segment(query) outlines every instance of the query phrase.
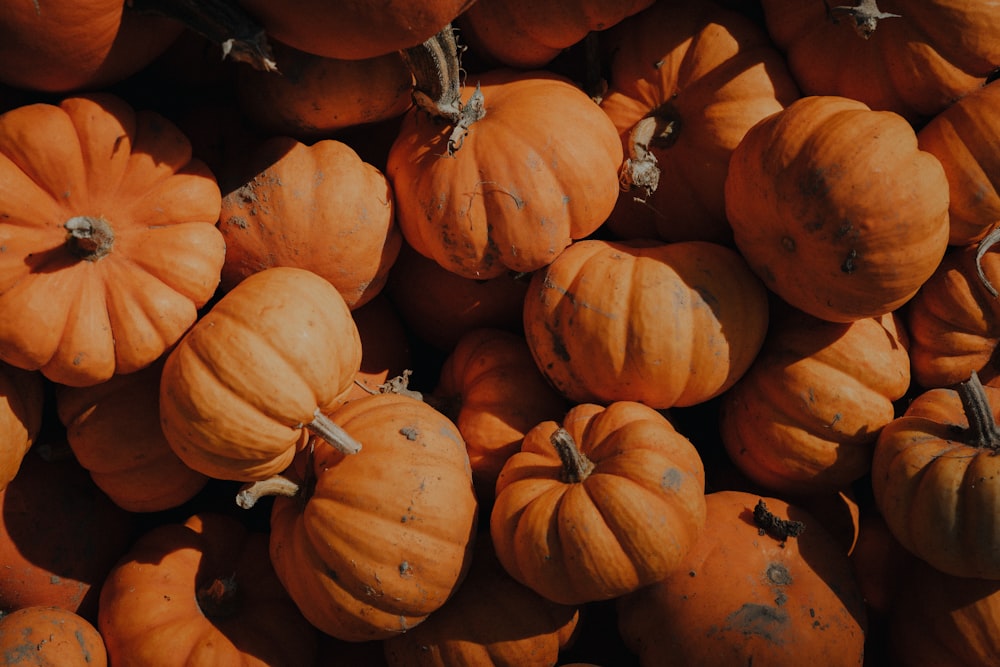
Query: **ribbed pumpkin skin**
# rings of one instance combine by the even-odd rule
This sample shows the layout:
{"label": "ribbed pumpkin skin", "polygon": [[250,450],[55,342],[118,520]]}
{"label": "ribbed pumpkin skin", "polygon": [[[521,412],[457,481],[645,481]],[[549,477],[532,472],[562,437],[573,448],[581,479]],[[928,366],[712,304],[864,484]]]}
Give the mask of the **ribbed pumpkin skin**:
{"label": "ribbed pumpkin skin", "polygon": [[950,185],[950,231],[949,244],[954,245],[965,245],[980,240],[1000,219],[1000,119],[995,112],[1000,102],[1000,85],[987,85],[968,94],[933,118],[918,131],[919,148],[935,155],[942,164]]}
{"label": "ribbed pumpkin skin", "polygon": [[247,277],[214,305],[170,353],[165,362],[160,385],[160,418],[164,434],[174,451],[189,466],[213,478],[247,481],[266,478],[287,469],[298,448],[305,443],[305,426],[313,421],[317,412],[326,413],[338,406],[341,395],[350,389],[361,364],[361,345],[359,333],[344,299],[328,281],[305,269],[275,266]]}
{"label": "ribbed pumpkin skin", "polygon": [[[926,390],[912,401],[903,415],[886,426],[879,435],[872,463],[872,484],[876,503],[893,535],[905,548],[939,570],[955,576],[1000,579],[1000,531],[995,527],[996,500],[1000,478],[1000,459],[992,449],[969,443],[968,422],[958,392],[950,387]],[[994,420],[1000,413],[1000,388],[985,386],[985,392]]]}
{"label": "ribbed pumpkin skin", "polygon": [[817,494],[847,487],[868,472],[878,431],[895,417],[894,402],[905,394],[910,384],[910,363],[902,318],[892,313],[844,324],[823,321],[793,310],[772,321],[764,347],[742,379],[720,399],[720,434],[731,460],[751,479],[776,494]]}
{"label": "ribbed pumpkin skin", "polygon": [[96,628],[87,620],[71,611],[56,607],[34,606],[19,609],[0,617],[0,656],[4,657],[6,667],[106,667],[108,662],[103,640]]}
{"label": "ribbed pumpkin skin", "polygon": [[422,401],[404,395],[385,393],[352,400],[331,414],[331,418],[363,445],[357,454],[345,455],[318,440],[312,461],[305,460],[307,475],[313,475],[312,491],[301,498],[276,497],[271,514],[271,557],[279,577],[306,618],[325,633],[349,642],[389,638],[411,629],[444,604],[464,578],[471,560],[477,510],[467,453],[458,428],[442,414]]}
{"label": "ribbed pumpkin skin", "polygon": [[886,314],[908,301],[931,275],[945,254],[948,240],[948,182],[938,158],[919,149],[913,127],[895,112],[873,111],[856,100],[829,96],[804,97],[752,127],[733,153],[725,186],[726,208],[737,246],[751,267],[772,291],[795,307],[819,318],[841,323]]}
{"label": "ribbed pumpkin skin", "polygon": [[[39,370],[53,381],[74,386],[93,384],[149,365],[181,337],[197,317],[197,311],[215,293],[226,248],[217,227],[221,196],[215,178],[204,164],[193,158],[190,143],[178,128],[157,113],[133,110],[124,100],[106,93],[64,99],[59,105],[37,104],[21,106],[0,116],[0,219],[0,242],[6,250],[0,257],[0,308],[6,315],[0,322],[0,358],[20,368]],[[115,235],[109,254],[89,260],[77,256],[67,241],[66,223],[73,219],[104,219]]]}
{"label": "ribbed pumpkin skin", "polygon": [[466,101],[479,83],[487,110],[484,117],[473,124],[453,157],[444,159],[451,130],[414,107],[406,114],[388,156],[386,170],[396,196],[398,222],[406,240],[418,252],[463,277],[488,280],[510,270],[529,273],[551,262],[571,241],[591,234],[605,221],[619,195],[618,169],[622,160],[621,142],[612,121],[584,92],[566,78],[545,71],[523,72],[498,68],[478,75],[462,91]]}
{"label": "ribbed pumpkin skin", "polygon": [[878,0],[878,9],[899,16],[878,21],[876,31],[866,40],[856,34],[850,16],[834,17],[828,8],[834,6],[795,0],[764,0],[762,4],[768,31],[777,45],[785,52],[791,70],[807,95],[838,95],[859,100],[873,108],[893,111],[913,120],[934,116],[956,100],[979,86],[1000,60],[1000,13],[993,2],[968,2],[964,0],[932,0],[916,3],[899,0]]}
{"label": "ribbed pumpkin skin", "polygon": [[640,403],[620,401],[606,407],[582,403],[569,411],[561,423],[584,456],[594,464],[593,471],[581,481],[567,481],[563,476],[563,463],[550,438],[560,424],[554,421],[542,422],[526,434],[520,450],[506,462],[497,481],[496,498],[490,517],[490,532],[498,558],[510,575],[550,600],[563,604],[578,604],[617,597],[663,578],[678,566],[705,526],[704,468],[697,450],[662,414]]}
{"label": "ribbed pumpkin skin", "polygon": [[523,306],[525,337],[540,369],[563,394],[575,402],[606,403],[617,400],[637,401],[659,409],[697,404],[724,392],[746,372],[764,341],[769,316],[766,290],[734,249],[706,242],[612,242],[594,239],[576,242],[545,268],[534,274]]}

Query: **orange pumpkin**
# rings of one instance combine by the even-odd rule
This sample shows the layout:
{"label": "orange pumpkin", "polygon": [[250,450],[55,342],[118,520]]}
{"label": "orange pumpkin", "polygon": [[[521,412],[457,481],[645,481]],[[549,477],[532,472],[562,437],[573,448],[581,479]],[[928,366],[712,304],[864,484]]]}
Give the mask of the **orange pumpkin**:
{"label": "orange pumpkin", "polygon": [[778,494],[816,494],[836,491],[859,479],[868,472],[878,432],[896,416],[894,403],[905,394],[910,384],[910,360],[907,351],[908,339],[901,318],[892,313],[849,323],[831,323],[792,309],[785,309],[772,322],[763,349],[742,379],[720,398],[720,434],[727,453],[741,471],[770,492]]}
{"label": "orange pumpkin", "polygon": [[261,494],[278,493],[272,505],[270,554],[278,576],[306,618],[323,632],[348,642],[389,638],[415,628],[449,599],[468,571],[476,528],[477,507],[465,445],[455,425],[439,412],[420,400],[402,394],[384,393],[349,401],[330,415],[344,431],[365,444],[357,454],[347,455],[319,439],[301,455],[298,479],[292,479],[295,468],[286,477],[258,482],[242,490],[238,502],[245,507],[252,506]]}
{"label": "orange pumpkin", "polygon": [[911,298],[936,269],[948,244],[948,182],[940,162],[932,154],[919,150],[914,128],[896,113],[872,110],[859,101],[840,97],[814,96],[802,98],[753,126],[733,152],[725,185],[725,205],[736,245],[754,271],[773,292],[793,306],[822,319],[841,323],[881,315],[896,309]]}
{"label": "orange pumpkin", "polygon": [[618,196],[618,171],[622,158],[621,142],[611,120],[581,89],[564,77],[547,71],[525,72],[497,69],[479,74],[461,94],[467,106],[472,94],[481,95],[486,114],[472,125],[456,147],[453,129],[416,107],[407,112],[387,158],[386,171],[396,195],[398,224],[411,247],[454,273],[472,279],[492,279],[508,271],[531,272],[549,263],[572,241],[591,234],[604,222]]}
{"label": "orange pumpkin", "polygon": [[600,103],[621,134],[626,159],[620,172],[622,191],[605,226],[619,238],[649,235],[669,241],[700,240],[731,244],[732,234],[724,207],[724,186],[730,155],[751,126],[800,97],[782,57],[761,28],[746,17],[703,0],[685,0],[681,2],[661,2],[625,20],[601,36],[602,47],[610,56],[608,88]]}
{"label": "orange pumpkin", "polygon": [[542,421],[525,435],[520,450],[509,458],[499,474],[489,530],[499,560],[512,577],[553,602],[572,605],[618,597],[664,578],[681,563],[705,526],[704,467],[696,449],[662,414],[638,402],[618,401],[606,407],[583,403],[572,408],[560,422]]}
{"label": "orange pumpkin", "polygon": [[305,144],[290,137],[273,137],[261,143],[250,157],[246,180],[223,196],[219,225],[226,242],[226,256],[221,277],[222,289],[230,289],[250,274],[274,266],[296,266],[326,278],[339,291],[351,309],[359,307],[379,293],[403,241],[395,222],[392,190],[382,172],[362,160],[354,150],[342,142],[330,139]]}
{"label": "orange pumpkin", "polygon": [[806,512],[779,499],[735,491],[722,491],[706,495],[707,519],[700,538],[674,572],[659,582],[618,599],[618,628],[628,648],[638,654],[640,665],[766,665],[773,667],[810,665],[862,666],[867,622],[864,605],[848,557],[830,534]]}
{"label": "orange pumpkin", "polygon": [[4,489],[17,474],[22,461],[42,429],[45,398],[45,390],[41,375],[37,372],[25,371],[0,362],[0,433],[2,437],[0,448],[0,492]]}
{"label": "orange pumpkin", "polygon": [[380,391],[380,387],[394,378],[401,376],[412,366],[413,357],[407,331],[393,304],[383,295],[378,295],[363,306],[352,311],[352,315],[358,330],[362,346],[362,360],[353,385],[343,397],[345,401],[363,397]]}
{"label": "orange pumpkin", "polygon": [[638,401],[659,409],[692,405],[712,399],[733,385],[748,369],[764,341],[769,318],[767,292],[736,251],[722,245],[698,241],[671,243],[652,241],[615,242],[592,239],[576,242],[545,268],[534,274],[523,306],[525,337],[540,370],[565,396],[576,402]]}
{"label": "orange pumpkin", "polygon": [[152,363],[184,334],[217,288],[226,246],[217,227],[221,195],[212,172],[193,156],[189,142],[177,127],[155,112],[134,110],[120,98],[105,93],[64,99],[58,106],[40,103],[19,107],[0,115],[0,243],[6,250],[0,257],[0,308],[6,315],[0,322],[0,359],[29,370],[39,369],[54,382],[76,386],[93,385],[118,373],[131,373]]}
{"label": "orange pumpkin", "polygon": [[307,430],[326,433],[337,428],[324,414],[334,409],[349,390],[360,367],[362,353],[359,333],[344,299],[327,280],[307,270],[293,267],[275,267],[251,274],[218,301],[167,356],[160,381],[160,417],[164,435],[175,453],[190,467],[213,478],[247,481],[266,478],[286,469],[307,438]]}
{"label": "orange pumpkin", "polygon": [[34,606],[20,609],[0,617],[0,656],[4,656],[6,666],[13,667],[19,665],[39,667],[107,667],[108,661],[103,639],[93,624],[73,612],[57,607]]}
{"label": "orange pumpkin", "polygon": [[223,514],[201,512],[180,523],[162,523],[143,533],[107,576],[101,588],[98,624],[112,664],[140,664],[183,667],[217,667],[225,665],[252,667],[293,666],[315,664],[318,633],[297,610],[276,576],[268,557],[268,534],[247,529],[239,519]]}

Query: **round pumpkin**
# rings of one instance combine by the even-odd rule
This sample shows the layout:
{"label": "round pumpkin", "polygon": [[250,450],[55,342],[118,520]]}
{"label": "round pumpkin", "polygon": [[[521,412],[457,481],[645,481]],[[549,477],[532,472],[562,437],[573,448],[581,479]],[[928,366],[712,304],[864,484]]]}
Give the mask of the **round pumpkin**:
{"label": "round pumpkin", "polygon": [[661,2],[625,20],[601,35],[601,44],[609,59],[608,87],[600,103],[620,133],[626,158],[620,173],[622,191],[605,225],[615,236],[626,239],[640,234],[670,241],[699,240],[731,244],[732,234],[724,207],[724,185],[730,156],[749,128],[764,117],[777,112],[800,96],[782,57],[763,30],[744,15],[701,0],[685,0],[681,2]]}
{"label": "round pumpkin", "polygon": [[22,461],[41,431],[45,404],[45,389],[42,377],[39,373],[20,369],[0,362],[0,435],[0,488],[1,492],[14,478],[18,472]]}
{"label": "round pumpkin", "polygon": [[228,290],[252,273],[274,266],[292,266],[308,270],[328,280],[339,291],[351,309],[359,307],[380,293],[403,240],[395,221],[392,191],[382,171],[362,160],[354,150],[343,142],[327,138],[307,145],[293,138],[278,136],[263,141],[251,155],[244,182],[223,195],[219,226],[226,241],[226,256],[221,275],[221,288]]}
{"label": "round pumpkin", "polygon": [[163,432],[172,449],[188,466],[213,478],[245,481],[267,478],[288,468],[297,450],[305,445],[309,430],[325,433],[337,427],[323,414],[335,409],[351,386],[360,367],[362,352],[358,330],[344,299],[327,280],[303,268],[274,267],[250,275],[222,297],[190,330],[166,358],[160,382],[160,418]]}
{"label": "round pumpkin", "polygon": [[884,427],[878,438],[873,458],[871,476],[875,502],[894,537],[909,551],[941,571],[955,576],[1000,579],[1000,530],[995,528],[996,498],[1000,481],[1000,429],[996,422],[1000,409],[1000,388],[983,386],[974,371],[970,379],[952,388],[934,388],[919,394],[899,417]]}
{"label": "round pumpkin", "polygon": [[773,494],[818,494],[846,487],[868,473],[875,442],[880,429],[896,417],[894,402],[904,396],[910,385],[910,359],[907,351],[908,339],[901,317],[893,313],[846,323],[831,323],[789,308],[772,319],[765,345],[745,375],[720,398],[719,432],[728,455],[742,472]]}
{"label": "round pumpkin", "polygon": [[725,185],[725,205],[737,247],[755,273],[782,299],[813,316],[840,323],[891,312],[910,299],[939,265],[948,245],[948,182],[940,162],[932,154],[919,150],[914,129],[901,115],[886,111],[874,111],[857,100],[830,96],[804,97],[753,126],[733,152]]}
{"label": "round pumpkin", "polygon": [[675,664],[694,665],[767,665],[771,667],[797,667],[805,664],[862,666],[867,622],[863,601],[848,558],[835,539],[805,511],[782,500],[738,491],[720,491],[706,495],[707,519],[700,538],[672,574],[617,601],[619,630],[628,648],[637,654],[641,667]]}
{"label": "round pumpkin", "polygon": [[618,242],[590,239],[574,243],[549,265],[533,275],[523,307],[525,338],[542,373],[566,396],[574,402],[638,401],[659,409],[694,405],[719,395],[734,384],[750,366],[764,341],[769,317],[767,291],[735,250],[718,244],[699,241],[668,243],[656,241]]}
{"label": "round pumpkin", "polygon": [[300,614],[277,578],[268,556],[268,534],[247,529],[239,519],[223,514],[201,512],[181,522],[158,524],[141,535],[108,575],[101,588],[98,624],[112,664],[145,665],[164,667],[214,667],[234,665],[249,667],[293,667],[315,663],[318,633]]}
{"label": "round pumpkin", "polygon": [[498,559],[511,576],[553,602],[572,605],[615,598],[662,579],[678,566],[705,526],[704,468],[697,450],[661,413],[640,403],[619,400],[606,407],[585,403],[573,407],[562,420],[541,422],[525,434],[520,451],[508,458],[497,479],[495,500],[490,516],[490,532]]}
{"label": "round pumpkin", "polygon": [[452,127],[429,116],[418,106],[406,113],[387,159],[386,170],[396,197],[398,222],[405,239],[418,252],[464,278],[492,279],[509,270],[529,273],[549,263],[574,240],[590,235],[605,221],[619,194],[617,171],[623,158],[620,140],[611,120],[582,90],[565,77],[546,71],[525,72],[496,68],[478,75],[462,90],[462,103],[469,107],[472,94],[481,95],[485,115],[473,124],[459,141],[455,139]]}
{"label": "round pumpkin", "polygon": [[66,98],[58,105],[39,103],[18,107],[0,116],[0,244],[6,249],[0,260],[0,358],[14,366],[41,372],[55,382],[75,386],[93,385],[118,373],[134,372],[152,363],[181,337],[216,290],[225,253],[224,239],[216,226],[222,197],[214,177],[204,164],[192,157],[191,146],[182,132],[155,111],[135,111],[122,99],[107,93]]}
{"label": "round pumpkin", "polygon": [[8,667],[107,667],[108,661],[103,639],[93,624],[73,612],[57,607],[34,606],[20,609],[0,617],[0,653]]}

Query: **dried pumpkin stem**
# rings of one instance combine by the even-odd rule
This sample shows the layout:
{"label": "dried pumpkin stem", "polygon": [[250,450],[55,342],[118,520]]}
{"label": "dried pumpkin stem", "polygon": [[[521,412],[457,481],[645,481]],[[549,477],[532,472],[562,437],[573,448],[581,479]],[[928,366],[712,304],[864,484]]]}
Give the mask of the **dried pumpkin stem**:
{"label": "dried pumpkin stem", "polygon": [[799,537],[805,530],[805,524],[800,521],[779,518],[769,510],[763,499],[759,499],[753,511],[754,522],[758,526],[761,535],[768,534],[779,540],[784,541],[791,537]]}
{"label": "dried pumpkin stem", "polygon": [[400,52],[414,78],[413,100],[416,105],[434,117],[442,120],[453,127],[447,145],[447,153],[450,157],[459,149],[471,126],[486,115],[482,92],[478,85],[466,104],[461,103],[462,80],[459,55],[460,51],[453,26],[448,24],[434,36],[423,43]]}
{"label": "dried pumpkin stem", "polygon": [[977,372],[973,370],[968,380],[959,384],[956,389],[962,404],[969,425],[967,442],[974,446],[991,450],[995,453],[1000,452],[1000,430]]}
{"label": "dried pumpkin stem", "polygon": [[877,5],[877,0],[860,0],[855,6],[830,6],[828,2],[824,0],[828,16],[833,22],[838,22],[840,17],[845,16],[849,17],[853,22],[852,26],[859,36],[867,40],[873,35],[877,27],[879,20],[900,17],[900,15],[880,11]]}
{"label": "dried pumpkin stem", "polygon": [[982,259],[987,252],[1000,240],[1000,224],[991,230],[979,243],[975,256],[975,266],[978,277],[985,288],[996,299],[1000,294],[992,283],[985,274],[982,264]]}
{"label": "dried pumpkin stem", "polygon": [[594,469],[594,464],[579,449],[576,442],[567,430],[561,427],[556,429],[550,437],[551,442],[557,451],[562,463],[561,480],[567,483],[578,483],[584,481]]}
{"label": "dried pumpkin stem", "polygon": [[657,189],[661,173],[653,148],[667,149],[677,141],[681,120],[679,114],[670,102],[662,105],[638,121],[631,129],[628,142],[629,154],[623,163],[619,175],[621,191],[642,190],[647,200]]}
{"label": "dried pumpkin stem", "polygon": [[341,427],[317,409],[314,414],[314,421],[304,425],[310,432],[328,443],[343,454],[355,454],[361,450],[362,445]]}
{"label": "dried pumpkin stem", "polygon": [[244,484],[236,495],[236,505],[243,509],[250,509],[260,500],[265,497],[279,496],[286,497],[296,497],[302,490],[302,486],[288,478],[281,475],[275,475],[269,478]]}
{"label": "dried pumpkin stem", "polygon": [[241,592],[234,573],[227,577],[220,577],[213,579],[209,585],[198,589],[196,593],[196,600],[199,607],[205,616],[209,618],[225,618],[233,616],[239,611]]}
{"label": "dried pumpkin stem", "polygon": [[68,220],[64,225],[67,232],[67,247],[72,254],[81,259],[88,261],[96,261],[109,254],[114,244],[114,233],[108,221],[101,217],[85,216],[77,216]]}

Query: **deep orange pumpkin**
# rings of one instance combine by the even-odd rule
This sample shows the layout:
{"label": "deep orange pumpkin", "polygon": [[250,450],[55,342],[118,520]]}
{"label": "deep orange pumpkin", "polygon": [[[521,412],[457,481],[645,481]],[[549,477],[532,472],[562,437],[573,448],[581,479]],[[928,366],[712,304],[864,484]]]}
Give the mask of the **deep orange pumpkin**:
{"label": "deep orange pumpkin", "polygon": [[860,102],[842,97],[814,96],[802,98],[751,127],[733,153],[725,185],[726,209],[737,247],[766,285],[789,304],[822,319],[843,322],[885,314],[904,304],[934,272],[946,251],[948,240],[948,182],[940,162],[932,154],[919,150],[914,128],[896,113],[872,110]]}
{"label": "deep orange pumpkin", "polygon": [[11,613],[0,616],[0,654],[8,667],[107,667],[108,661],[103,639],[93,624],[73,612],[57,607],[34,606],[19,609]]}
{"label": "deep orange pumpkin", "polygon": [[19,369],[0,362],[0,435],[0,492],[4,489],[16,475],[25,456],[42,429],[45,400],[45,389],[40,373]]}
{"label": "deep orange pumpkin", "polygon": [[184,334],[217,288],[225,251],[224,240],[215,225],[219,215],[221,195],[213,174],[193,156],[189,142],[177,127],[156,112],[134,110],[119,97],[103,93],[64,99],[58,106],[41,103],[18,107],[0,116],[0,243],[6,249],[0,259],[0,358],[13,365],[41,372],[58,383],[77,386],[93,385],[118,373],[131,373],[152,363]]}

